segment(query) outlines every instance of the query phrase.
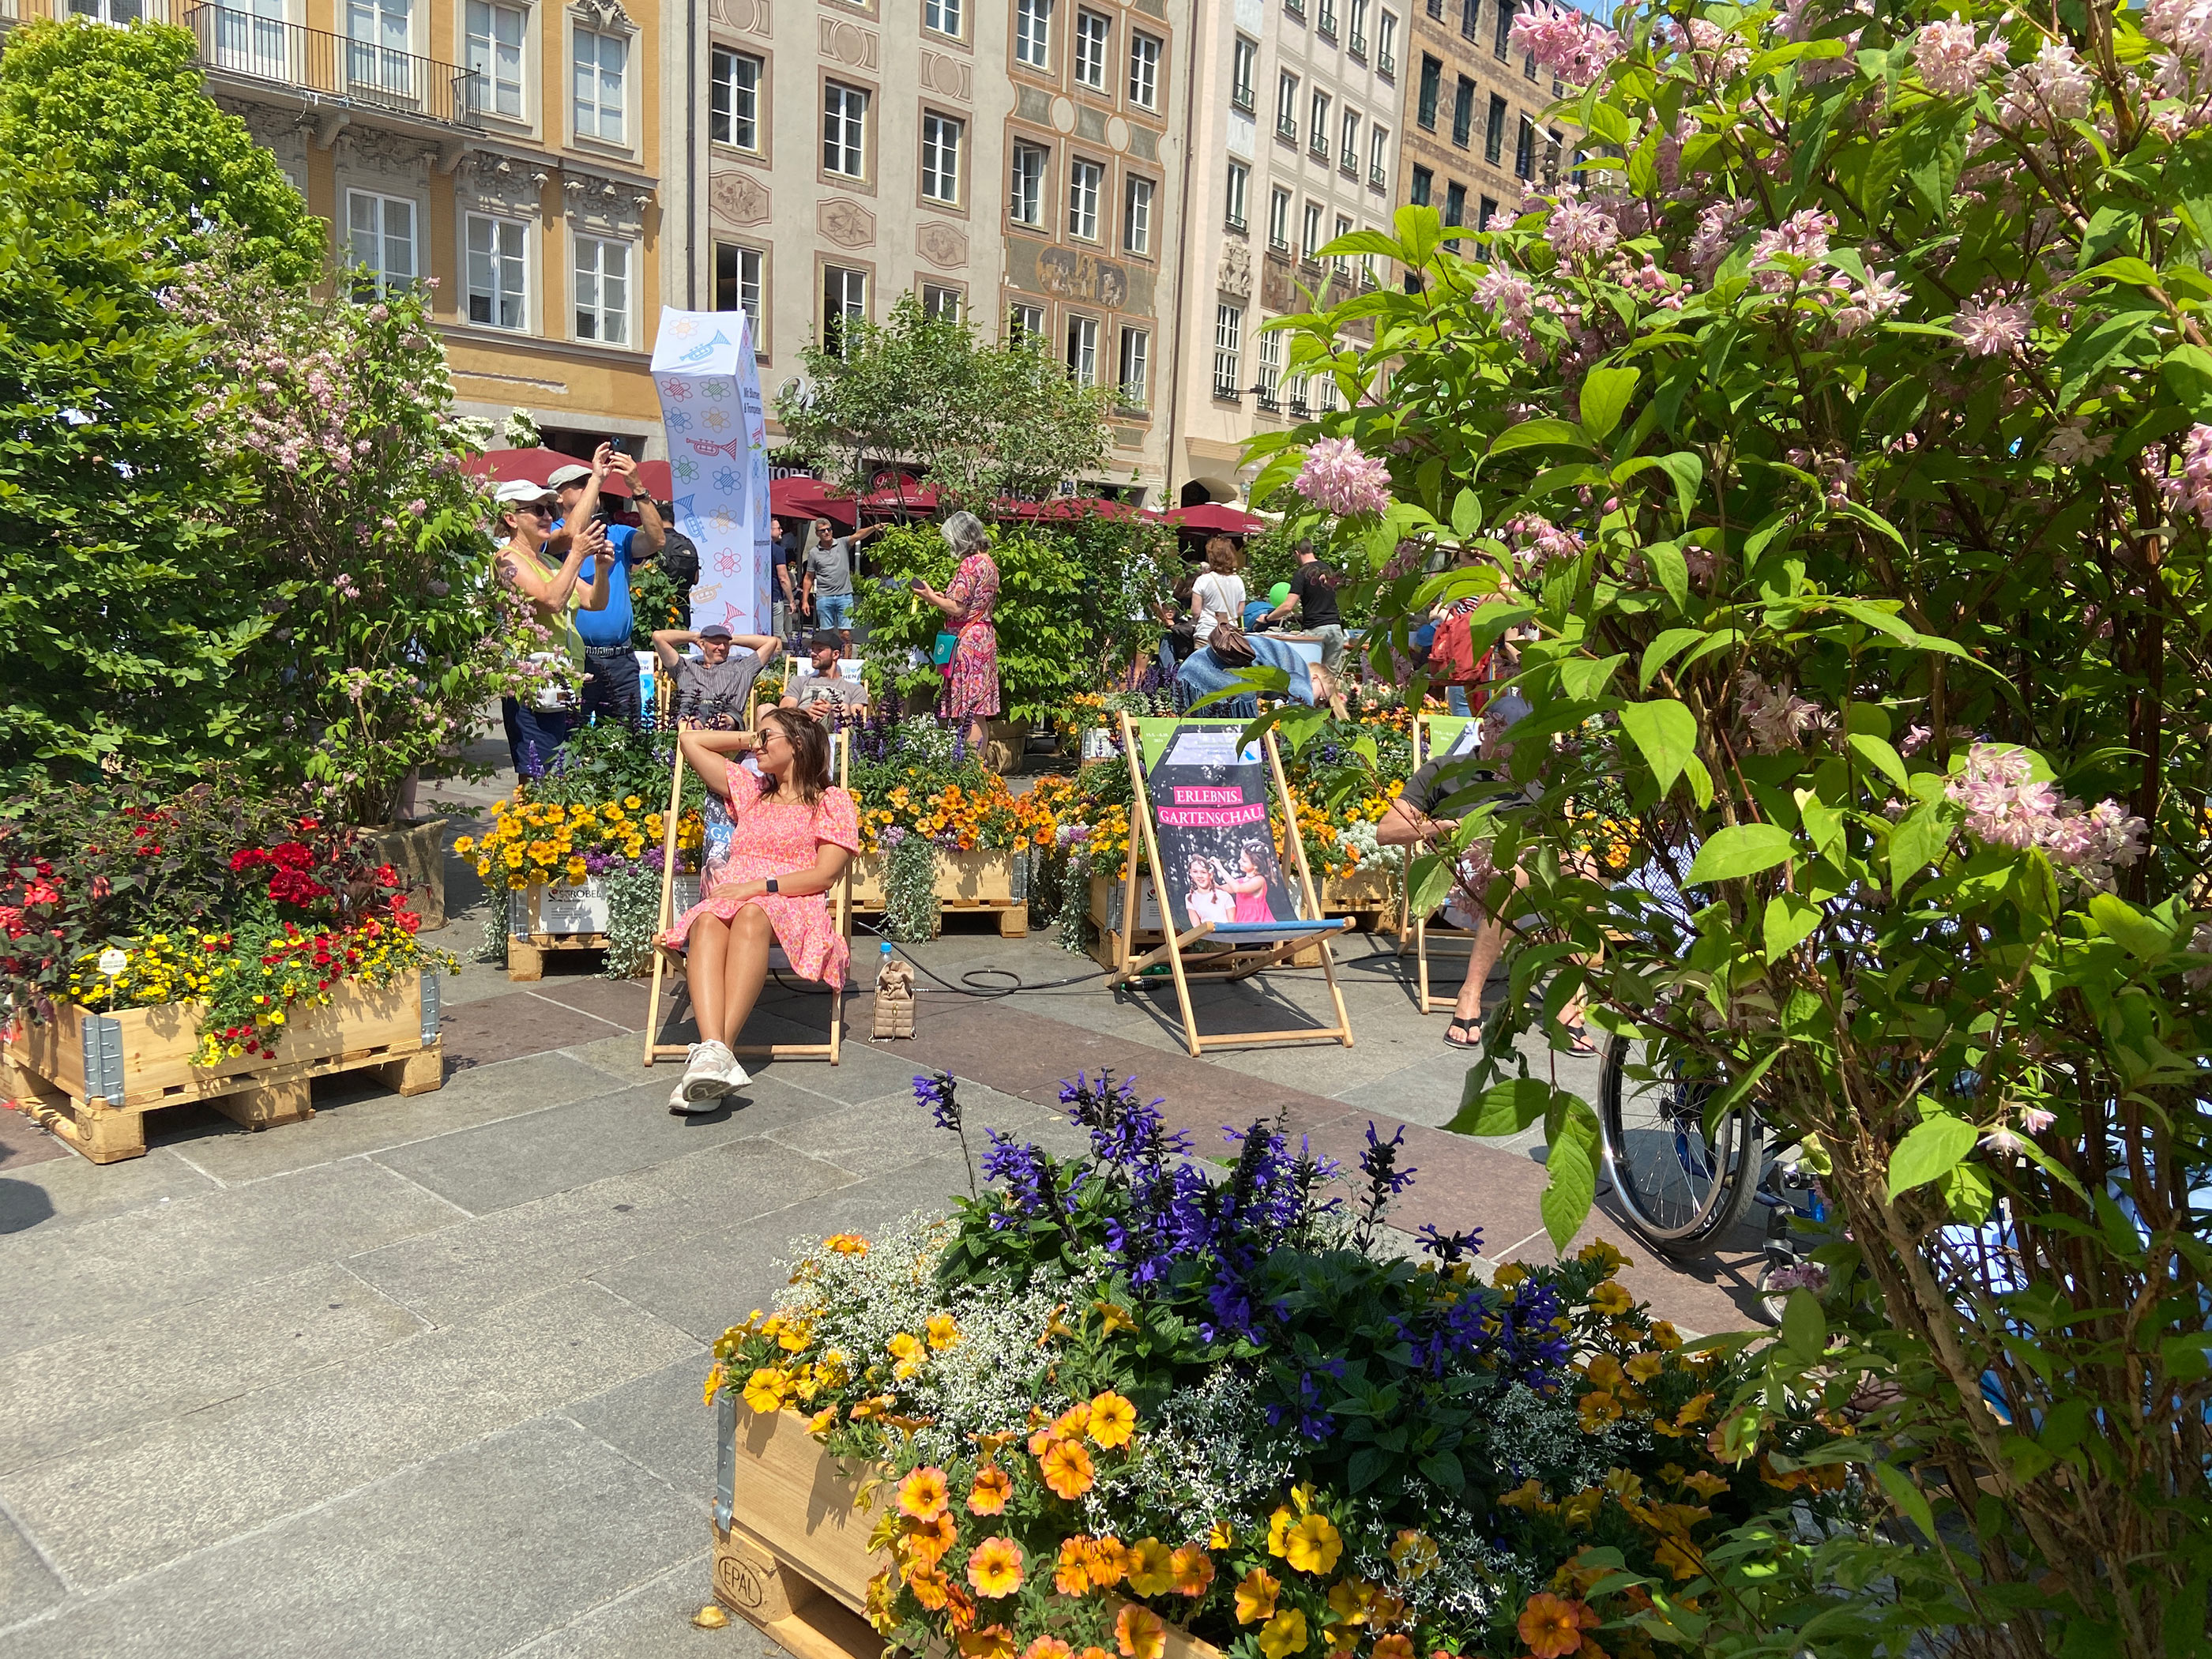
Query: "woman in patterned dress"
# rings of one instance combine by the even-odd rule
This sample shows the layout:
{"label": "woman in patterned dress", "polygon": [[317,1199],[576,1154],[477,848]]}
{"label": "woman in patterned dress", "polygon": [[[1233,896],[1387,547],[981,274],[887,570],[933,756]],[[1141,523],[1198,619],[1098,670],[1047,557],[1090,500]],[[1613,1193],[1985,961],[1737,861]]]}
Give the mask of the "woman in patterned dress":
{"label": "woman in patterned dress", "polygon": [[[726,838],[711,821],[700,902],[678,918],[662,942],[687,951],[687,975],[701,1038],[669,1103],[672,1113],[706,1111],[750,1079],[731,1050],[765,981],[770,945],[780,945],[800,977],[830,984],[842,983],[849,958],[849,945],[836,931],[825,896],[842,878],[859,843],[857,806],[848,792],[832,786],[830,738],[822,723],[799,709],[774,709],[762,716],[759,732],[684,731],[678,737],[685,757],[710,793],[708,818],[727,817]],[[744,769],[734,757],[750,752],[759,774]]]}
{"label": "woman in patterned dress", "polygon": [[991,617],[1000,584],[998,568],[988,552],[988,535],[984,525],[970,513],[951,514],[941,528],[960,562],[953,579],[942,593],[921,580],[915,583],[914,592],[944,614],[957,638],[939,711],[945,718],[968,720],[968,742],[980,751],[988,737],[988,720],[1001,713],[995,629]]}

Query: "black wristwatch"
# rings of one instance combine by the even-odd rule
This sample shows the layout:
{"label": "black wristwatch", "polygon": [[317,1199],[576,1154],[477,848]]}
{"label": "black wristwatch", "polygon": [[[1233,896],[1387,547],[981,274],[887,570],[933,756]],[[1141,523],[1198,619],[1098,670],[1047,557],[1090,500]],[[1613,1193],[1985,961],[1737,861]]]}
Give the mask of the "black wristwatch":
{"label": "black wristwatch", "polygon": [[777,878],[768,878],[765,882],[765,893],[771,895],[778,894],[780,890]]}

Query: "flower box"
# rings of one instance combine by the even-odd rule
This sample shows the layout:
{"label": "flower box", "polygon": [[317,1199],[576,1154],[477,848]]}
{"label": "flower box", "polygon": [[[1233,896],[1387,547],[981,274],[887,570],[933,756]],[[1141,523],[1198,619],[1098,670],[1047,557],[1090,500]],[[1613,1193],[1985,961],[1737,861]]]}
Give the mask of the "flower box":
{"label": "flower box", "polygon": [[[868,1581],[887,1565],[866,1547],[876,1517],[862,1503],[871,1487],[887,1495],[881,1470],[871,1465],[850,1473],[807,1432],[805,1418],[789,1411],[759,1414],[726,1392],[719,1398],[717,1495],[713,1510],[713,1588],[717,1601],[750,1621],[799,1659],[880,1659],[885,1645],[863,1617]],[[1162,1659],[1219,1659],[1218,1650],[1170,1623]]]}
{"label": "flower box", "polygon": [[374,1069],[386,1087],[404,1096],[436,1091],[443,1084],[437,977],[413,971],[384,988],[349,978],[332,986],[329,1005],[296,1010],[276,1038],[273,1057],[240,1057],[206,1069],[193,1065],[204,1006],[197,1002],[176,1002],[103,1014],[75,1005],[58,1007],[50,1021],[16,1021],[0,1051],[0,1090],[94,1163],[110,1163],[145,1154],[144,1112],[204,1100],[244,1126],[258,1129],[311,1117],[310,1082],[315,1076]]}
{"label": "flower box", "polygon": [[[604,880],[595,877],[579,884],[534,882],[508,892],[508,977],[516,982],[542,980],[544,953],[555,951],[605,949],[608,945],[609,903]],[[699,902],[699,877],[679,874],[675,881],[675,908],[678,915]]]}
{"label": "flower box", "polygon": [[[1029,855],[1018,850],[981,848],[954,852],[940,848],[937,854],[935,893],[942,909],[995,912],[1002,937],[1024,937],[1028,932]],[[888,855],[878,853],[861,854],[855,866],[853,904],[857,910],[880,911],[884,906],[884,876]]]}
{"label": "flower box", "polygon": [[1351,915],[1358,920],[1359,932],[1375,933],[1385,915],[1394,915],[1398,899],[1395,873],[1387,867],[1365,866],[1347,878],[1328,877],[1319,884],[1323,914],[1331,917]]}

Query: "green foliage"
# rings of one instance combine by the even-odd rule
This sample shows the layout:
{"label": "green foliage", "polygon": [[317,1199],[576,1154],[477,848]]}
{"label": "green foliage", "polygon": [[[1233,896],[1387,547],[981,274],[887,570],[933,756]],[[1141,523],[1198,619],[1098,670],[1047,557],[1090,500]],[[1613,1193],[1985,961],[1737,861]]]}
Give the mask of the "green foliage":
{"label": "green foliage", "polygon": [[[1049,718],[1074,692],[1089,685],[1089,660],[1094,638],[1081,602],[1086,577],[1065,540],[1041,531],[1001,529],[990,550],[1001,580],[994,611],[1002,709],[1006,719],[1035,722]],[[923,580],[943,591],[958,562],[935,526],[889,532],[870,545],[880,580],[860,590],[857,616],[868,630],[867,653],[906,697],[933,690],[942,682],[929,656],[944,618],[910,592],[914,580]],[[921,653],[921,666],[903,666],[909,649]]]}
{"label": "green foliage", "polygon": [[240,528],[253,520],[255,494],[242,471],[210,457],[198,411],[223,389],[206,363],[198,332],[161,304],[157,289],[176,275],[143,237],[80,201],[66,179],[0,168],[0,402],[14,441],[0,445],[0,653],[10,665],[9,696],[0,705],[0,779],[9,783],[114,764],[141,774],[188,770],[205,757],[265,758],[276,744],[256,665],[270,644],[274,594]]}
{"label": "green foliage", "polygon": [[973,324],[926,316],[913,295],[901,295],[885,324],[848,319],[833,351],[813,343],[802,350],[803,389],[775,400],[792,454],[818,468],[839,491],[867,492],[878,466],[893,463],[920,468],[946,504],[981,507],[1000,496],[1045,497],[1067,478],[1097,473],[1107,459],[1106,392],[1078,386],[1038,343],[994,344],[977,340]]}
{"label": "green foliage", "polygon": [[206,230],[219,229],[236,237],[244,261],[295,284],[316,279],[325,269],[325,233],[267,149],[254,141],[242,119],[221,111],[204,93],[194,36],[185,29],[153,23],[116,28],[83,16],[19,25],[0,53],[0,167],[54,169],[80,200],[111,222],[134,223],[187,259],[207,252]]}
{"label": "green foliage", "polygon": [[654,630],[681,626],[679,605],[682,597],[674,580],[655,562],[634,566],[630,574],[630,593],[633,609],[632,648],[641,652],[653,649],[652,635]]}
{"label": "green foliage", "polygon": [[929,837],[912,832],[903,834],[885,858],[883,876],[884,895],[883,935],[898,942],[924,942],[936,937],[941,907],[935,890],[937,850]]}
{"label": "green foliage", "polygon": [[[528,782],[527,799],[541,804],[594,806],[635,797],[643,803],[641,811],[660,812],[665,809],[675,751],[673,736],[616,720],[596,720],[574,732],[543,776]],[[694,771],[684,769],[683,810],[702,806],[705,795]]]}

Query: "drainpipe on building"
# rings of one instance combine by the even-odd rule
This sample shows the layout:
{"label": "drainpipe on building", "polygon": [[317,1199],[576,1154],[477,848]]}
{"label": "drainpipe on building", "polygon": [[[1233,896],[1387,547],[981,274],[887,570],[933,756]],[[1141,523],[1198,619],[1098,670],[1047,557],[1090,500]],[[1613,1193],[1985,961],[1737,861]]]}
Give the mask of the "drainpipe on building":
{"label": "drainpipe on building", "polygon": [[697,98],[696,76],[697,7],[687,7],[687,66],[685,109],[686,225],[685,229],[686,267],[686,310],[696,311],[696,231],[700,210],[708,193],[696,188],[698,173],[696,143]]}
{"label": "drainpipe on building", "polygon": [[1200,46],[1197,19],[1201,12],[1210,10],[1211,0],[1193,0],[1184,131],[1185,155],[1182,170],[1182,192],[1184,232],[1179,242],[1184,256],[1178,260],[1174,294],[1174,351],[1170,394],[1170,410],[1164,473],[1162,511],[1172,510],[1177,501],[1176,444],[1177,440],[1185,353],[1183,299],[1185,276],[1189,261],[1190,227],[1190,179],[1194,149],[1195,94]]}

